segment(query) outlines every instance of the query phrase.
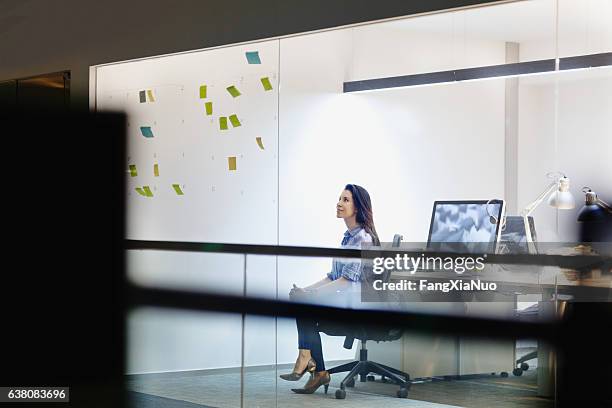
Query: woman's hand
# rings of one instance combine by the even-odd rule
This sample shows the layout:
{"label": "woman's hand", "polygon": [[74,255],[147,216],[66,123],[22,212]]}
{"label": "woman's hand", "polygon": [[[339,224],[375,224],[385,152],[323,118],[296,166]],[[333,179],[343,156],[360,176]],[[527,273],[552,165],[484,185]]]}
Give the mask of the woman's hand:
{"label": "woman's hand", "polygon": [[291,289],[289,294],[290,298],[294,298],[305,293],[305,289],[297,287],[294,283],[293,286]]}
{"label": "woman's hand", "polygon": [[317,294],[317,289],[307,289],[298,287],[294,284],[293,283],[293,287],[290,291],[290,299],[293,300],[301,300],[309,298]]}

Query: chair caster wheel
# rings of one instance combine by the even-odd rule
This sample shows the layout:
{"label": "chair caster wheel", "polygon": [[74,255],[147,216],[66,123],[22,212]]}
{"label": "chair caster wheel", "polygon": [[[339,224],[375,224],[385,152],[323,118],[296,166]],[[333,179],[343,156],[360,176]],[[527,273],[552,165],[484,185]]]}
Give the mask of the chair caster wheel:
{"label": "chair caster wheel", "polygon": [[375,381],[375,376],[373,375],[368,375],[367,377],[367,381]]}
{"label": "chair caster wheel", "polygon": [[501,372],[500,375],[502,378],[505,378],[509,376],[508,372]]}
{"label": "chair caster wheel", "polygon": [[397,397],[400,398],[407,398],[408,394],[408,390],[405,388],[400,388],[399,392],[398,390],[397,393]]}
{"label": "chair caster wheel", "polygon": [[346,385],[348,387],[354,387],[355,385],[355,381],[356,380],[352,379],[348,381],[347,380]]}
{"label": "chair caster wheel", "polygon": [[345,399],[346,397],[346,391],[341,389],[337,389],[335,393],[336,400],[337,399]]}
{"label": "chair caster wheel", "polygon": [[526,363],[522,363],[520,366],[520,367],[523,371],[527,371],[529,369],[529,365]]}
{"label": "chair caster wheel", "polygon": [[513,371],[513,375],[516,376],[521,376],[523,372],[523,370],[522,369],[517,367]]}

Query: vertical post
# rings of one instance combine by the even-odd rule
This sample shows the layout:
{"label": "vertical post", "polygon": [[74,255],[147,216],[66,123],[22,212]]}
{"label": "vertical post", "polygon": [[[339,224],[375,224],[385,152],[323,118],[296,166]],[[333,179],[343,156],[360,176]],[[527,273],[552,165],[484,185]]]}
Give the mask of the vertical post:
{"label": "vertical post", "polygon": [[[506,203],[506,213],[514,214],[518,213],[518,114],[518,89],[519,81],[518,77],[514,77],[505,79],[505,129],[504,186],[504,196]],[[505,42],[505,63],[519,63],[519,43],[511,42]]]}

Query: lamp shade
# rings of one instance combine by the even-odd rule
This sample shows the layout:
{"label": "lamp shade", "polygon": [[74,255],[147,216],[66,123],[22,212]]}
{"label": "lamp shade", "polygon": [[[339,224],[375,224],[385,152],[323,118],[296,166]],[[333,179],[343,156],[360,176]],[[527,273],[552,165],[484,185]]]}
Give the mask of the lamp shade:
{"label": "lamp shade", "polygon": [[597,196],[596,193],[586,186],[583,190],[585,193],[585,205],[581,209],[578,214],[577,220],[580,222],[599,222],[610,219],[610,215],[604,206],[606,204],[600,201]]}
{"label": "lamp shade", "polygon": [[580,222],[593,222],[604,221],[608,216],[607,212],[603,208],[597,204],[585,204],[581,209],[578,214],[577,220]]}
{"label": "lamp shade", "polygon": [[563,209],[573,209],[575,206],[575,200],[572,194],[569,190],[569,179],[566,177],[560,177],[558,184],[558,189],[550,194],[548,201],[548,204],[554,208]]}

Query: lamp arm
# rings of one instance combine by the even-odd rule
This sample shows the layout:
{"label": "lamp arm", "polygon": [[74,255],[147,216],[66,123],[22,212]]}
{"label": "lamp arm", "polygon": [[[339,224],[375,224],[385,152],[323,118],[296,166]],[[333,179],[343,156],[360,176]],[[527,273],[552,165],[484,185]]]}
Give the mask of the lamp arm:
{"label": "lamp arm", "polygon": [[525,218],[529,215],[535,210],[548,194],[552,193],[553,190],[558,187],[558,182],[553,182],[531,203],[525,207],[522,211],[520,215]]}
{"label": "lamp arm", "polygon": [[611,206],[607,203],[599,198],[597,198],[596,203],[600,205],[603,208],[609,213],[612,214],[612,206]]}

